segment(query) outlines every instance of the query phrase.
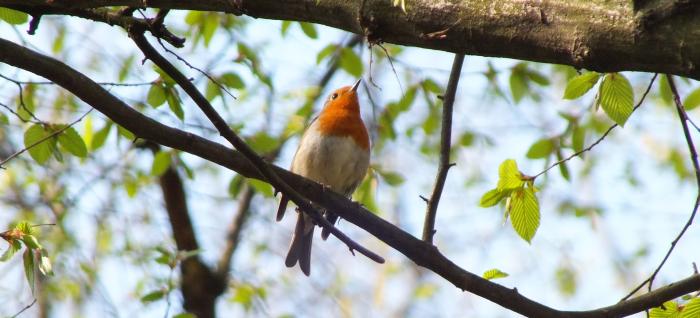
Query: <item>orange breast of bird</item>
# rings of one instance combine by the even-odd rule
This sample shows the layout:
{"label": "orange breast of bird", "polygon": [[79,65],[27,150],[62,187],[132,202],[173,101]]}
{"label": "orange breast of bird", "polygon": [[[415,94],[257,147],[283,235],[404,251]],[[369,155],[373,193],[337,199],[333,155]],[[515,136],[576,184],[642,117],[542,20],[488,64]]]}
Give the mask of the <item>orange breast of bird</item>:
{"label": "orange breast of bird", "polygon": [[369,137],[365,126],[360,115],[359,105],[356,94],[350,95],[341,95],[335,100],[330,100],[324,109],[317,119],[318,123],[318,131],[323,134],[333,136],[350,136],[356,142],[358,146],[365,150],[369,150]]}

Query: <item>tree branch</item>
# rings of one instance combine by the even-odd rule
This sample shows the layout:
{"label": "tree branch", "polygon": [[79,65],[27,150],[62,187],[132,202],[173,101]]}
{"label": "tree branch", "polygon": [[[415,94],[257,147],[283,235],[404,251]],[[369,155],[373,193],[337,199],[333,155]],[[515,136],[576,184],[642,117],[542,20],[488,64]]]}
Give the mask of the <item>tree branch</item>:
{"label": "tree branch", "polygon": [[[51,0],[0,0],[0,6],[15,6],[42,7],[66,9],[122,6],[211,11],[248,15],[255,18],[302,21],[322,24],[366,36],[378,41],[472,55],[502,57],[548,63],[562,64],[602,72],[625,71],[638,71],[673,74],[700,79],[700,34],[696,32],[673,32],[669,30],[694,30],[700,28],[700,2],[688,1],[679,9],[661,7],[666,1],[657,1],[645,6],[635,6],[635,1],[621,0],[583,2],[564,0],[535,1],[505,0],[496,2],[476,0],[450,1],[412,0],[407,15],[390,1],[380,0],[351,1],[335,0],[235,0]],[[440,36],[431,36],[438,31]]]}
{"label": "tree branch", "polygon": [[666,77],[673,96],[673,100],[675,104],[684,135],[689,151],[695,174],[698,191],[692,211],[688,220],[675,239],[671,242],[671,246],[660,263],[651,275],[627,295],[623,300],[628,298],[639,290],[648,283],[648,290],[650,291],[655,278],[669,258],[675,247],[685,233],[693,222],[700,204],[700,164],[698,160],[698,156],[688,125],[689,118],[683,105],[672,76],[668,75]]}
{"label": "tree branch", "polygon": [[[270,169],[289,185],[310,200],[336,213],[343,218],[370,233],[421,266],[439,275],[459,288],[482,297],[520,314],[533,317],[617,317],[628,315],[659,305],[666,301],[700,289],[700,275],[696,274],[650,293],[607,307],[589,311],[573,312],[556,310],[526,298],[514,290],[484,279],[459,267],[447,258],[433,246],[416,238],[339,194],[323,190],[323,186],[271,164]],[[55,59],[38,53],[0,38],[0,62],[21,68],[55,82],[139,137],[192,154],[230,169],[246,177],[268,181],[241,153],[201,137],[162,124],[137,112],[86,76]]]}
{"label": "tree branch", "polygon": [[453,107],[457,88],[464,59],[464,54],[455,54],[454,59],[445,94],[443,98],[443,104],[440,153],[440,160],[433,191],[431,197],[427,202],[427,206],[422,238],[429,244],[433,244],[433,237],[436,231],[435,225],[437,210],[444,186],[449,169],[454,165],[449,162],[450,158]]}

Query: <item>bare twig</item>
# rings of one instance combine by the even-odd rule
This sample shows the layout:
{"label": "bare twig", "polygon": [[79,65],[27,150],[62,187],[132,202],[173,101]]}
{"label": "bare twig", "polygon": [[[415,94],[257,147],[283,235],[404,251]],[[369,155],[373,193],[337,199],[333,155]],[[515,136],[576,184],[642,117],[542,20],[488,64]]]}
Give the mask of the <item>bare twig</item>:
{"label": "bare twig", "polygon": [[0,162],[0,169],[4,169],[3,165],[4,165],[11,160],[20,155],[26,151],[42,143],[43,142],[60,134],[80,121],[88,114],[94,109],[92,108],[89,110],[74,121],[58,130],[57,130],[35,142],[9,156],[9,157]]}
{"label": "bare twig", "polygon": [[259,173],[265,177],[271,185],[286,195],[299,207],[313,218],[317,223],[326,228],[340,240],[346,244],[351,251],[355,250],[378,263],[384,263],[384,258],[370,251],[348,237],[328,222],[314,206],[305,198],[281,179],[270,167],[268,163],[251,148],[232,130],[206,99],[186,77],[152,47],[144,37],[145,29],[135,26],[128,30],[131,37],[147,58],[153,62],[178,83],[181,87],[200,108],[225,139],[246,157]]}
{"label": "bare twig", "polygon": [[675,239],[671,242],[671,246],[664,257],[661,262],[650,276],[640,284],[621,300],[625,300],[641,289],[644,285],[648,284],[648,291],[651,291],[653,282],[657,275],[668,259],[682,237],[693,222],[700,204],[700,164],[698,160],[698,156],[689,128],[688,123],[689,119],[680,98],[672,76],[668,73],[666,77],[671,90],[683,131],[688,148],[695,173],[696,181],[698,188],[698,193],[692,211],[688,220]]}
{"label": "bare twig", "polygon": [[435,225],[437,210],[449,169],[455,164],[449,162],[450,157],[453,107],[457,88],[461,72],[464,59],[464,54],[455,54],[451,71],[443,101],[440,154],[440,159],[439,166],[435,181],[433,192],[430,198],[427,202],[427,206],[422,238],[426,242],[433,244],[433,237],[436,231]]}
{"label": "bare twig", "polygon": [[230,268],[233,254],[235,251],[240,241],[240,235],[242,232],[244,225],[250,214],[250,205],[254,196],[255,192],[250,186],[244,185],[245,188],[243,189],[239,199],[237,213],[229,228],[226,238],[226,245],[219,259],[216,271],[216,275],[221,278],[228,277],[228,272]]}
{"label": "bare twig", "polygon": [[23,88],[21,84],[17,81],[5,76],[1,74],[0,73],[0,77],[4,79],[14,83],[18,87],[19,103],[23,110],[27,112],[30,116],[32,118],[38,122],[43,123],[45,123],[44,122],[37,118],[32,111],[28,109],[24,101],[23,90]]}
{"label": "bare twig", "polygon": [[[533,180],[540,176],[544,174],[553,168],[561,164],[581,155],[582,154],[591,150],[601,142],[608,136],[611,131],[619,125],[615,123],[608,128],[596,141],[587,147],[579,151],[574,153],[569,156],[554,163],[542,171],[530,178]],[[658,74],[654,74],[650,82],[638,103],[633,107],[633,112],[640,107],[648,94]]]}
{"label": "bare twig", "polygon": [[12,318],[16,318],[17,317],[30,308],[37,302],[37,299],[35,297],[34,299],[31,303],[27,305],[14,315],[10,317]]}

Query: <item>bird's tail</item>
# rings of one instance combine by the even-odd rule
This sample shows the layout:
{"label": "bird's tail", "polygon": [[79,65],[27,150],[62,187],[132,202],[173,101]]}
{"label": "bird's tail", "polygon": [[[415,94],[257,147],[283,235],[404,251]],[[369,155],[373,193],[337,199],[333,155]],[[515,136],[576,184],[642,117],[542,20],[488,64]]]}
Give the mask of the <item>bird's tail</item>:
{"label": "bird's tail", "polygon": [[285,260],[285,265],[288,267],[293,267],[298,262],[302,271],[306,276],[310,276],[310,262],[312,241],[313,237],[314,225],[312,220],[302,212],[298,212],[298,217],[289,251]]}
{"label": "bird's tail", "polygon": [[276,216],[276,221],[278,222],[282,220],[284,216],[289,199],[283,194],[282,194],[279,207]]}

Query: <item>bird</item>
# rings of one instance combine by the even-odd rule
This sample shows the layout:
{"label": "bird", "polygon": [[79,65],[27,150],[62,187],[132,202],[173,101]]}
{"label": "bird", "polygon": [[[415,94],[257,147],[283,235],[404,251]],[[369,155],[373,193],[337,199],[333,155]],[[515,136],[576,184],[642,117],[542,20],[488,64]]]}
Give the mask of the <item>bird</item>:
{"label": "bird", "polygon": [[[349,197],[363,180],[369,166],[370,156],[370,139],[360,113],[360,108],[357,91],[361,78],[351,86],[342,87],[329,94],[320,113],[310,124],[303,135],[292,161],[290,171],[317,182],[344,196]],[[288,253],[285,260],[285,265],[290,268],[297,264],[306,276],[310,276],[310,260],[313,235],[315,224],[312,218],[297,209],[298,216]],[[278,222],[284,217],[288,199],[282,194],[276,218]],[[326,210],[324,216],[332,225],[339,219],[335,213]],[[329,229],[323,228],[321,237],[325,240],[330,233]]]}

